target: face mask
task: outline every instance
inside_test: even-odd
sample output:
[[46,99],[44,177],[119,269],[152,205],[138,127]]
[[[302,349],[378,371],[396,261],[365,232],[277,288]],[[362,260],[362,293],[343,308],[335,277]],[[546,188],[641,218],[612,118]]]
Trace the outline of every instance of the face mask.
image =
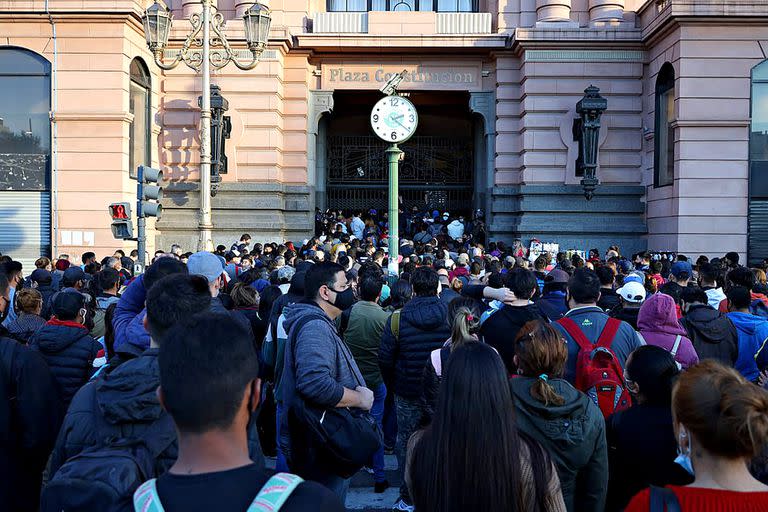
[[343,311],[354,305],[357,300],[355,296],[354,290],[350,287],[342,292],[336,292],[336,297],[332,304],[337,308]]
[[685,452],[681,449],[683,443],[683,439],[687,439],[687,435],[685,431],[681,429],[679,436],[678,445],[678,455],[674,462],[679,465],[684,469],[691,475],[694,476],[695,475],[690,456],[691,450],[689,443]]
[[463,218],[459,218],[459,222],[462,223],[464,223],[464,218],[462,217]]

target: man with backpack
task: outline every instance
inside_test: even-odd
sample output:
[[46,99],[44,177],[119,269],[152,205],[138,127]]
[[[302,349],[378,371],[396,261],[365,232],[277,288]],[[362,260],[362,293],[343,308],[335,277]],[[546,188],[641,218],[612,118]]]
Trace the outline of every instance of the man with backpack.
[[700,288],[685,287],[682,292],[681,297],[684,316],[680,321],[693,345],[700,360],[715,359],[729,367],[733,367],[739,357],[738,336],[738,331],[728,316],[709,305],[710,298],[704,290]]
[[[56,384],[42,355],[10,338],[4,327],[0,326],[0,466],[0,501],[7,512],[26,512],[37,509],[42,473],[60,425],[60,418]],[[0,321],[5,318],[11,306],[8,277],[0,272]]]
[[158,393],[162,404],[172,417],[179,434],[179,457],[167,473],[142,485],[134,495],[134,510],[144,512],[201,512],[292,511],[343,512],[344,506],[332,492],[315,482],[303,482],[298,476],[282,473],[271,477],[248,458],[247,427],[251,415],[260,402],[260,381],[258,377],[258,359],[250,332],[228,315],[204,313],[175,327],[160,348],[160,388]]
[[90,334],[97,339],[101,338],[106,332],[105,320],[106,312],[110,305],[119,303],[118,291],[120,283],[120,273],[113,268],[105,268],[94,276],[99,292],[96,298],[96,308],[94,316],[94,326]]
[[[84,510],[123,510],[130,505],[132,493],[146,478],[165,473],[177,456],[176,434],[173,424],[158,402],[156,391],[160,381],[158,362],[159,347],[165,342],[167,332],[179,321],[209,309],[211,300],[207,281],[200,277],[176,273],[154,282],[147,295],[145,324],[151,336],[149,349],[84,386],[76,395],[66,416],[50,460],[49,474],[53,477],[42,496],[43,512],[77,509]],[[110,481],[110,468],[121,461],[132,470],[126,470],[126,475],[133,475],[133,482],[123,477],[124,487],[106,492],[107,498],[98,494]],[[143,440],[147,443],[138,449],[134,446],[135,440]],[[135,467],[142,467],[141,475],[135,475]],[[141,461],[133,464],[131,454]]]
[[[751,269],[744,267],[736,267],[727,274],[728,289],[735,287],[745,287],[750,293],[750,299],[749,312],[754,315],[759,316],[764,318],[768,318],[768,298],[764,294],[755,292],[756,279],[754,274]],[[728,300],[726,299],[720,303],[719,310],[724,313],[728,313]]]
[[[605,416],[630,405],[629,396],[623,378],[623,369],[630,354],[642,344],[640,338],[631,326],[625,322],[610,317],[596,305],[600,298],[600,280],[594,271],[581,267],[575,271],[568,285],[567,294],[569,312],[554,325],[561,330],[567,343],[568,355],[564,378],[589,395],[599,405]],[[606,400],[606,393],[621,397],[618,401],[614,399]],[[594,380],[597,375],[601,378],[599,383]]]

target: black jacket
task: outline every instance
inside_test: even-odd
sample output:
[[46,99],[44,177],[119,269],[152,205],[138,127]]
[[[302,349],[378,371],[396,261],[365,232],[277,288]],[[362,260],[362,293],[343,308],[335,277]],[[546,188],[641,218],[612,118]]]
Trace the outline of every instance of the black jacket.
[[687,485],[693,480],[679,465],[674,463],[677,452],[677,444],[674,434],[671,407],[646,405],[641,404],[616,413],[609,417],[606,422],[609,463],[609,482],[606,512],[619,512],[626,507],[633,496],[651,485],[659,486],[672,485]]
[[40,352],[46,360],[59,389],[59,396],[63,409],[64,413],[78,389],[86,383],[94,371],[93,363],[102,347],[99,343],[90,336],[86,328],[72,322],[61,322],[54,319],[37,331],[30,341],[30,347]]
[[386,380],[394,374],[394,393],[406,399],[415,400],[421,396],[423,371],[432,350],[440,348],[450,336],[447,318],[447,306],[438,296],[432,297],[416,297],[404,306],[400,313],[399,336],[394,337],[391,326],[392,316],[387,322],[384,328],[379,356],[379,362]]
[[46,324],[46,320],[40,316],[32,314],[20,314],[16,319],[7,326],[8,332],[9,335],[21,343],[27,344],[32,337],[40,328]]
[[41,316],[46,320],[50,318],[51,314],[51,300],[53,296],[58,290],[51,284],[45,284],[37,286],[36,290],[42,295],[43,305]]
[[738,357],[738,332],[729,318],[724,314],[706,305],[692,305],[688,312],[680,321],[681,325],[686,329],[689,338],[692,342],[700,360],[709,359],[715,359],[732,368]]
[[[56,386],[44,358],[37,352],[7,337],[5,329],[0,326],[0,375],[4,380],[0,388],[15,397],[15,401],[3,405],[0,410],[4,411],[0,426],[0,501],[3,505],[3,510],[25,512],[38,509],[41,476],[60,425],[59,405]],[[10,411],[10,419],[4,416]]]
[[[104,440],[97,429],[98,424],[108,424],[116,433],[125,438],[140,437],[155,422],[162,419],[167,413],[160,406],[156,393],[160,380],[157,348],[150,348],[140,356],[130,360],[111,370],[107,369],[95,380],[88,383],[75,396],[65,418],[50,460],[49,473],[51,477],[69,459],[91,446],[96,446]],[[155,469],[158,475],[163,473],[175,462],[177,455],[177,446],[175,439],[157,459]],[[171,426],[167,433],[175,438],[175,432]],[[254,454],[251,438],[249,434],[249,447]],[[253,458],[258,463],[260,459],[263,465],[263,457]],[[103,421],[96,418],[97,413]],[[257,453],[261,456],[260,447]]]
[[617,292],[611,289],[601,288],[601,295],[600,299],[596,305],[605,311],[609,311],[614,309],[620,306],[622,302],[620,297]]
[[483,315],[483,320],[480,332],[484,341],[498,351],[510,375],[516,373],[516,367],[513,360],[515,353],[515,340],[520,329],[529,321],[540,319],[546,322],[547,318],[535,303],[524,306],[514,306],[504,305],[498,310],[492,309]]
[[609,316],[625,322],[632,326],[633,329],[638,330],[637,326],[640,307],[626,307],[619,305],[618,307],[608,312]]

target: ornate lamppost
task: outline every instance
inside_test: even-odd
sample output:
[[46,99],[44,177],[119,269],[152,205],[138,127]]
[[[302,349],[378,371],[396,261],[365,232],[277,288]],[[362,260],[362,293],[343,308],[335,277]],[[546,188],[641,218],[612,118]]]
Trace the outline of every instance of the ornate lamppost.
[[584,97],[577,103],[576,111],[580,118],[575,121],[574,131],[579,144],[579,153],[576,165],[577,174],[583,176],[581,183],[585,196],[588,201],[592,199],[599,182],[596,176],[596,171],[598,164],[598,157],[600,126],[600,119],[603,113],[607,108],[607,100],[599,94],[599,89],[591,84],[585,91]]
[[[202,73],[202,82],[200,138],[201,142],[200,175],[200,214],[198,250],[212,250],[211,181],[211,143],[210,139],[211,125],[211,66],[219,70],[232,61],[240,70],[250,70],[255,68],[266,46],[271,22],[271,12],[265,5],[255,2],[243,15],[245,36],[251,58],[241,62],[239,52],[231,47],[223,32],[225,21],[222,13],[211,14],[211,0],[201,0],[202,12],[191,14],[189,18],[192,28],[180,50],[176,51],[175,56],[167,48],[172,22],[172,14],[166,6],[156,1],[147,9],[142,17],[147,45],[153,53],[155,63],[164,70],[174,69],[182,60],[189,68]],[[172,59],[168,64],[164,62],[165,58]]]

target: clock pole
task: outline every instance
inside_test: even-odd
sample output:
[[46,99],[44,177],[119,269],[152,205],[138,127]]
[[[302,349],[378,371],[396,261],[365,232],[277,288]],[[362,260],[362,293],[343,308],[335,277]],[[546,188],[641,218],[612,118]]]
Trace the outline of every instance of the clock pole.
[[392,144],[386,151],[388,157],[389,177],[388,183],[389,201],[388,221],[389,225],[388,245],[389,249],[389,262],[388,269],[390,280],[390,284],[394,286],[399,274],[399,266],[398,262],[399,250],[399,182],[399,162],[403,154],[396,144]]

